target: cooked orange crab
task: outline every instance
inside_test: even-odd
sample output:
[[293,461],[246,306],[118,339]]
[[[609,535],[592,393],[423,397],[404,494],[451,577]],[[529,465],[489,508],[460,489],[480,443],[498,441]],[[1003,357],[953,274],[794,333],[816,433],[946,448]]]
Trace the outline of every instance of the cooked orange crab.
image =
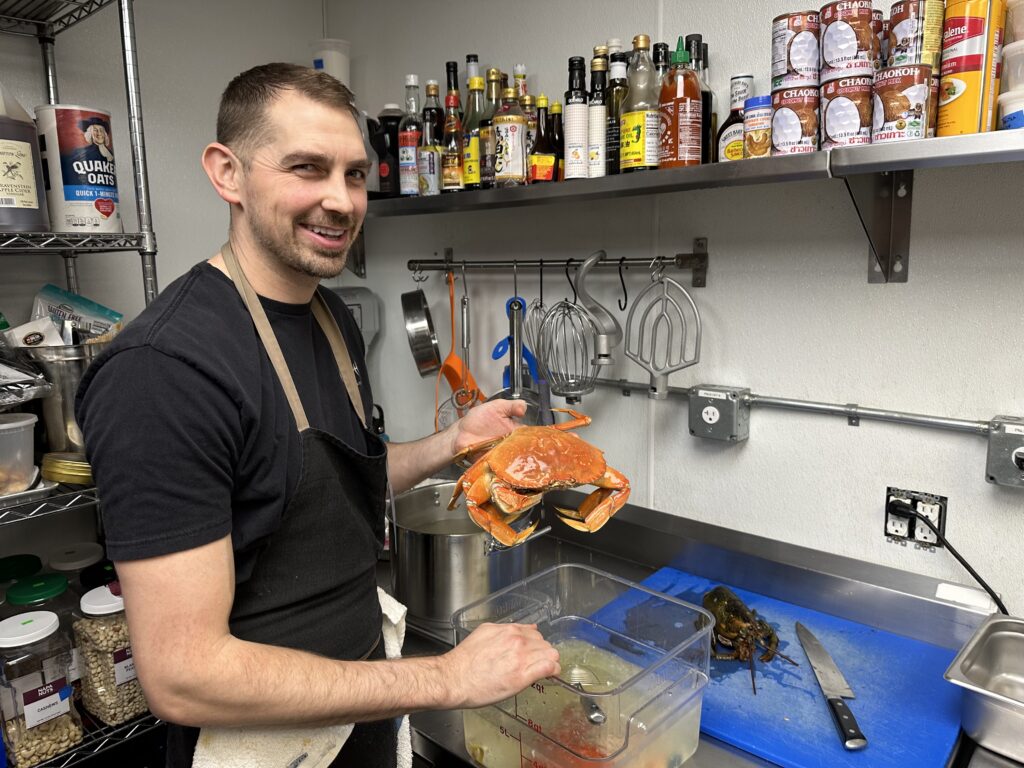
[[570,414],[573,418],[569,421],[551,426],[519,427],[506,436],[470,446],[454,458],[458,460],[481,450],[488,450],[459,479],[448,507],[453,510],[460,494],[465,493],[467,510],[472,520],[501,544],[512,547],[529,537],[539,521],[518,532],[510,525],[539,503],[544,493],[550,490],[587,485],[598,486],[575,511],[556,507],[560,519],[571,527],[587,532],[596,532],[626,503],[630,492],[629,480],[623,475],[607,465],[602,452],[567,430],[591,424],[590,417],[570,409],[552,409]]

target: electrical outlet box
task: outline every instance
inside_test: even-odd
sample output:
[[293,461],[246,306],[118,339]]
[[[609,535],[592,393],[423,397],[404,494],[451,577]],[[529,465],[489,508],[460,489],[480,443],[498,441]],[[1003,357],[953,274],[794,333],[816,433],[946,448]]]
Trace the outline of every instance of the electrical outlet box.
[[890,511],[892,503],[898,501],[909,506],[932,522],[941,535],[945,536],[945,521],[948,498],[934,494],[907,490],[888,486],[886,493],[885,522],[885,535],[892,540],[913,541],[917,546],[928,548],[945,546],[937,535],[920,519],[907,517]]
[[1024,418],[1009,416],[995,416],[990,423],[989,438],[986,471],[986,478],[989,483],[1013,487],[1024,488]]
[[690,434],[699,437],[735,442],[746,440],[749,436],[750,406],[746,398],[750,393],[750,389],[710,385],[700,385],[690,390],[689,399],[689,426]]

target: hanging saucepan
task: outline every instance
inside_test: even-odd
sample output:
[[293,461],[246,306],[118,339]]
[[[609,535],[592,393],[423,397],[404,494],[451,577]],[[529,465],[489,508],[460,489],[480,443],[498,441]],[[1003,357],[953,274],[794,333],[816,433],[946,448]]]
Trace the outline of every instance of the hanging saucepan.
[[426,377],[437,372],[441,366],[441,358],[436,335],[426,298],[421,289],[401,294],[401,300],[405,325],[411,352],[420,376]]

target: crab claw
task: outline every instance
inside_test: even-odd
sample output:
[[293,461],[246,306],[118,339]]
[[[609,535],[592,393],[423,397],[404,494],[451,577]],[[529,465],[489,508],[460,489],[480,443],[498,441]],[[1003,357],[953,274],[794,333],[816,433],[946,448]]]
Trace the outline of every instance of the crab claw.
[[593,533],[601,529],[607,522],[626,502],[630,493],[630,487],[627,478],[616,470],[609,467],[601,478],[594,483],[599,488],[586,497],[578,510],[555,507],[556,512],[564,523],[577,530]]
[[508,518],[496,510],[491,503],[479,504],[471,503],[467,505],[467,510],[473,522],[505,547],[513,547],[523,542],[534,532],[540,522],[538,518],[521,531],[517,531],[508,524]]

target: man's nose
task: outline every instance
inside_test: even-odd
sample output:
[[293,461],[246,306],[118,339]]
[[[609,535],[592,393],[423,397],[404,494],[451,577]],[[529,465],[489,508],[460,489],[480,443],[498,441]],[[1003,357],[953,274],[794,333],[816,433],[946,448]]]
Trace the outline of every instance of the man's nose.
[[324,209],[340,213],[346,215],[351,215],[355,209],[355,202],[346,180],[343,176],[340,180],[332,180],[327,190],[322,203]]

